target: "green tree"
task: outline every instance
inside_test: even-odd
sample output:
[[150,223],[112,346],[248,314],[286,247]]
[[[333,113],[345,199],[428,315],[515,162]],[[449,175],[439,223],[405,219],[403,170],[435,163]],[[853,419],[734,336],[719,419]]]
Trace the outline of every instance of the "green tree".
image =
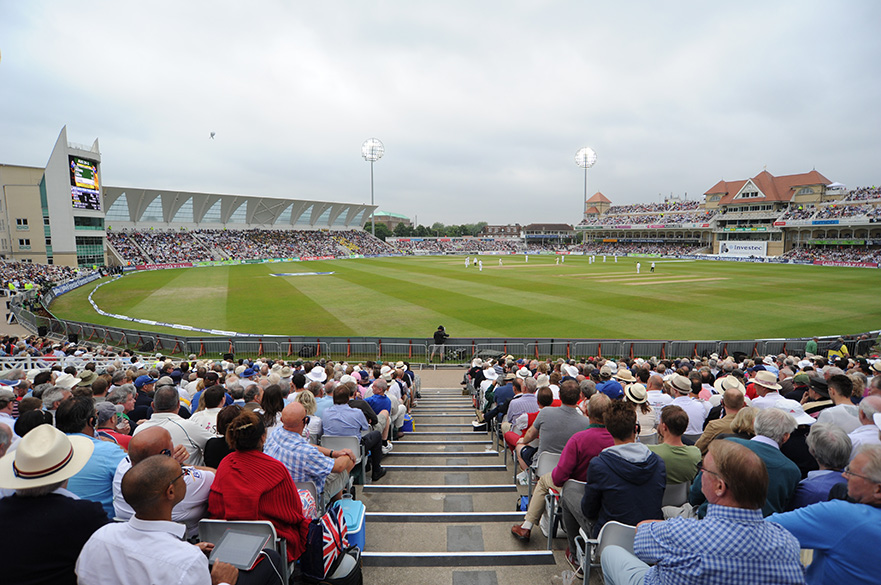
[[[375,234],[377,238],[384,241],[393,234],[386,225],[382,223],[376,224]],[[364,231],[368,232],[372,232],[372,224],[369,222],[365,224]]]
[[412,226],[400,223],[394,227],[394,235],[398,237],[409,237],[413,235],[413,230]]

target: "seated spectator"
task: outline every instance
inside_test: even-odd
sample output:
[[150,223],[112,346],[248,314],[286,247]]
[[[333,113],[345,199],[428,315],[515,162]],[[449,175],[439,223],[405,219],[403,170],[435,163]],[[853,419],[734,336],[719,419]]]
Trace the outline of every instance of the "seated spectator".
[[829,397],[834,406],[823,410],[817,417],[818,421],[837,425],[847,433],[854,432],[860,425],[858,414],[858,408],[852,403],[851,398],[853,391],[853,382],[845,375],[833,375],[827,381]]
[[271,432],[264,447],[264,453],[283,463],[289,472],[294,482],[309,481],[314,482],[318,494],[323,494],[323,501],[327,503],[337,498],[348,483],[349,473],[354,467],[356,456],[348,449],[336,451],[308,443],[303,437],[303,431],[308,423],[309,416],[301,403],[293,402],[284,408],[282,415],[282,425]]
[[217,417],[217,432],[218,436],[208,440],[206,443],[204,451],[205,457],[205,465],[210,468],[216,469],[219,465],[223,458],[233,452],[226,440],[226,432],[231,421],[235,419],[240,413],[242,409],[237,405],[230,405],[221,409]]
[[505,443],[517,460],[521,471],[525,471],[531,462],[538,447],[538,441],[535,437],[529,443],[520,441],[532,427],[542,409],[552,406],[554,401],[552,391],[548,387],[537,390],[536,399],[539,409],[538,411],[525,413],[519,416],[511,427],[511,430],[504,433]]
[[676,484],[693,481],[698,472],[698,467],[701,460],[700,450],[695,446],[683,445],[682,436],[688,424],[688,416],[683,409],[675,405],[671,405],[661,410],[661,420],[658,426],[658,433],[659,443],[655,445],[649,445],[648,448],[664,460],[667,484]]
[[122,494],[136,514],[127,522],[110,524],[96,531],[83,548],[76,565],[78,583],[82,585],[112,585],[137,582],[162,583],[191,583],[196,584],[221,583],[237,584],[278,582],[277,573],[280,560],[274,550],[264,549],[269,562],[261,560],[252,571],[240,571],[231,565],[217,561],[209,572],[207,553],[213,548],[213,543],[204,542],[194,545],[183,540],[187,528],[171,521],[173,509],[182,501],[186,494],[185,474],[174,459],[161,455],[156,455],[146,459],[127,472],[122,482]]
[[636,410],[639,429],[639,436],[644,437],[650,437],[656,433],[656,425],[657,415],[653,407],[648,401],[648,394],[645,386],[640,383],[628,384],[624,389],[623,400],[628,403],[632,404]]
[[736,416],[745,406],[745,390],[733,376],[726,376],[720,380],[720,386],[724,388],[721,405],[725,416],[708,422],[701,436],[695,444],[704,456],[710,442],[722,433],[731,433],[734,420]]
[[67,400],[58,407],[55,420],[57,429],[69,435],[87,438],[95,445],[87,463],[79,472],[68,480],[68,489],[80,498],[100,502],[109,518],[114,515],[112,484],[114,474],[119,463],[125,457],[125,453],[117,444],[102,440],[95,436],[96,415],[94,403],[90,397],[83,396]]
[[[46,583],[73,585],[77,583],[74,567],[80,551],[93,532],[109,522],[101,503],[79,498],[66,489],[69,479],[83,469],[89,460],[94,448],[94,442],[89,438],[75,434],[67,436],[49,424],[42,424],[23,436],[16,450],[8,453],[0,461],[0,490],[14,490],[14,494],[0,499],[0,514],[4,527],[0,532],[0,545],[14,557],[4,565],[3,580],[7,583]],[[45,543],[51,543],[51,554],[46,554]]]
[[320,437],[323,431],[323,426],[321,418],[315,415],[317,408],[314,396],[310,391],[305,391],[297,394],[294,401],[304,406],[308,420],[306,427],[306,436],[310,443],[317,444]]
[[[851,457],[854,457],[861,446],[865,444],[881,444],[881,437],[879,437],[879,431],[881,427],[875,422],[877,413],[881,413],[881,396],[869,395],[862,399],[859,404],[859,421],[861,425],[849,434],[853,446]],[[881,422],[881,416],[878,421]],[[881,381],[881,377],[877,376]]]
[[206,514],[209,491],[215,476],[212,470],[183,465],[189,455],[182,445],[175,446],[168,431],[160,427],[152,427],[132,438],[128,455],[119,464],[113,477],[113,502],[116,520],[127,520],[134,515],[134,511],[122,494],[122,481],[125,474],[134,466],[154,455],[163,455],[174,458],[181,465],[186,486],[186,496],[172,509],[172,521],[185,524],[187,528],[187,538],[198,536],[198,523]]
[[175,387],[171,386],[163,386],[155,391],[152,402],[153,413],[148,420],[140,424],[134,432],[135,436],[146,429],[159,425],[169,431],[175,444],[183,445],[187,450],[189,455],[187,461],[187,465],[198,466],[204,465],[204,450],[206,442],[216,435],[189,420],[181,418],[178,412],[180,408],[179,395]]
[[607,547],[601,558],[604,580],[610,585],[645,583],[666,583],[689,584],[723,583],[727,585],[769,585],[800,584],[804,582],[798,542],[788,532],[773,524],[763,521],[761,508],[766,499],[768,476],[762,460],[747,448],[728,441],[712,441],[703,464],[704,471],[701,475],[701,488],[710,504],[706,518],[700,521],[692,518],[676,518],[662,522],[642,521],[637,527],[632,554],[619,546]]
[[594,538],[606,522],[613,520],[632,526],[645,519],[662,519],[661,505],[666,485],[666,475],[664,461],[644,445],[635,442],[636,414],[630,405],[622,402],[612,402],[604,413],[605,424],[614,441],[614,446],[607,448],[591,461],[588,467],[587,482],[581,505],[583,515],[589,525],[582,527]]
[[851,449],[851,441],[842,429],[827,423],[816,423],[811,428],[807,437],[807,446],[811,455],[815,458],[819,466],[818,470],[808,472],[807,477],[800,481],[788,506],[788,510],[804,507],[814,503],[828,500],[830,492],[835,485],[847,482],[841,473],[850,459]]
[[[795,419],[789,414],[777,408],[769,408],[758,412],[755,417],[754,428],[756,436],[749,440],[738,438],[725,439],[742,445],[755,452],[765,464],[769,478],[767,497],[763,510],[764,515],[785,510],[801,478],[801,474],[796,464],[781,453],[780,446],[786,442],[797,426]],[[699,474],[692,487],[689,501],[694,505],[699,505],[698,515],[701,519],[705,516],[708,502],[701,491],[701,474]]]
[[304,517],[301,501],[287,468],[280,462],[262,452],[267,435],[261,417],[252,411],[243,410],[230,424],[226,432],[226,439],[233,452],[221,461],[210,491],[208,512],[210,517],[229,520],[268,520],[272,522],[279,536],[287,541],[288,562],[298,559],[305,549],[309,520]]
[[[545,508],[545,496],[552,488],[558,492],[562,491],[562,486],[570,479],[585,482],[589,462],[604,449],[611,446],[615,443],[603,424],[603,414],[611,401],[605,394],[595,393],[588,401],[589,424],[587,429],[575,433],[566,443],[559,462],[552,472],[540,477],[529,501],[529,505],[523,524],[511,527],[512,534],[520,540],[529,540],[532,528],[539,520]],[[571,536],[570,540],[570,550],[574,550],[574,535],[577,534],[578,519],[570,515],[572,523],[563,525]],[[580,493],[577,501],[573,501],[571,509],[576,510],[580,518]],[[541,389],[538,395],[541,399]]]
[[[670,404],[679,406],[685,411],[689,418],[689,423],[686,431],[686,435],[695,436],[702,434],[704,422],[707,417],[710,407],[709,403],[699,400],[696,393],[693,393],[694,386],[689,378],[675,373],[670,380],[671,387],[678,394]],[[698,391],[701,391],[699,382],[696,386]]]
[[349,405],[349,400],[352,392],[346,384],[340,384],[334,391],[334,404],[326,408],[323,422],[324,434],[334,436],[352,436],[357,437],[369,452],[372,469],[372,481],[379,481],[387,472],[381,465],[382,454],[381,443],[381,433],[371,430],[363,411]]
[[777,523],[795,536],[801,548],[814,550],[813,560],[806,570],[806,582],[810,585],[825,583],[874,584],[878,582],[875,552],[881,536],[881,446],[865,444],[844,471],[847,482],[848,501],[836,500],[819,503],[784,513],[775,514],[767,518],[768,523]]
[[201,410],[197,410],[188,420],[192,423],[197,425],[201,428],[216,436],[218,434],[217,425],[217,419],[218,415],[222,409],[225,396],[225,392],[223,387],[219,385],[213,385],[202,393],[200,403]]

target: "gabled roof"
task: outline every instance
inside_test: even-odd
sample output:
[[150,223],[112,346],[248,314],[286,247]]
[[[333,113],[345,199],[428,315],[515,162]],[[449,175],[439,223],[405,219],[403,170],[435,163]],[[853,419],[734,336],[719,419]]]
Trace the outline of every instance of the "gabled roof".
[[586,210],[585,214],[599,214],[599,211],[594,205]]
[[[820,184],[827,185],[832,184],[829,180],[816,170],[806,173],[776,177],[764,170],[751,179],[752,183],[758,188],[764,197],[750,198],[749,201],[778,201],[785,202],[790,201],[797,190],[801,187]],[[708,190],[704,195],[723,194],[719,204],[724,205],[731,203],[747,182],[746,180],[738,181],[720,181]]]
[[598,192],[587,200],[588,203],[611,203],[611,201],[600,192]]

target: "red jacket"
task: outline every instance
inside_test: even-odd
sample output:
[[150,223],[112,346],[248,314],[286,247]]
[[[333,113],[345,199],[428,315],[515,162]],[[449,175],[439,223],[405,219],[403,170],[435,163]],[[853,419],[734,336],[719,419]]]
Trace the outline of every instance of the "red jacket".
[[289,472],[281,462],[259,451],[235,451],[223,459],[218,468],[208,497],[208,513],[211,518],[231,520],[270,520],[279,535],[287,540],[288,562],[298,559],[305,550],[309,521],[304,518],[300,499]]

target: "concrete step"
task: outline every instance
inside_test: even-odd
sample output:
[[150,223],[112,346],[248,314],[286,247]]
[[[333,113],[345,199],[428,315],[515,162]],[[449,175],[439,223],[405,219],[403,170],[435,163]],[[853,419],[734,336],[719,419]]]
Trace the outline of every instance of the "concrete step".
[[510,473],[505,465],[500,464],[496,465],[492,464],[484,465],[479,464],[463,465],[396,465],[383,465],[384,468],[390,471],[403,471],[423,473],[444,472],[444,473],[457,472],[463,473],[482,472],[493,472],[498,471],[506,473]]
[[[553,552],[545,550],[541,551],[526,551],[450,552],[366,552],[362,554],[363,565],[371,567],[377,566],[392,567],[462,567],[528,565],[552,565],[557,563]],[[434,581],[422,581],[422,583],[429,583]]]
[[358,499],[364,503],[367,510],[372,513],[391,512],[413,513],[417,514],[432,513],[516,512],[520,493],[516,491],[465,493],[443,493],[436,491],[417,491],[401,493],[375,490],[363,490],[358,486]]
[[385,522],[402,523],[406,522],[425,523],[460,523],[475,522],[483,524],[489,522],[522,523],[525,512],[467,512],[457,513],[453,512],[423,513],[399,512],[367,512],[364,519],[368,522]]
[[472,484],[468,483],[460,484],[387,484],[376,483],[363,486],[362,491],[364,494],[375,493],[389,493],[391,494],[413,492],[448,493],[472,493],[499,492],[516,492],[517,488],[513,483],[509,484]]

